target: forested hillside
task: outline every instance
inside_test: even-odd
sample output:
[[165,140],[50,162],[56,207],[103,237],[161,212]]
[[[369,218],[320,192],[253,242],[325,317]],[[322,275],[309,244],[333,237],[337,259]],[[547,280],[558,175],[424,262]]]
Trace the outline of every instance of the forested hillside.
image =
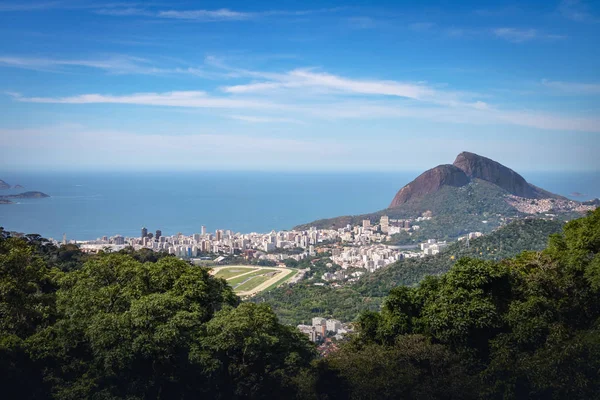
[[490,234],[470,241],[467,248],[467,242],[452,243],[443,253],[421,259],[410,259],[399,261],[373,273],[363,276],[358,283],[341,288],[334,288],[327,286],[315,286],[313,281],[304,281],[292,286],[284,286],[259,295],[252,301],[269,303],[284,323],[296,324],[309,321],[314,316],[332,317],[348,321],[354,320],[362,310],[378,310],[383,299],[393,287],[404,285],[413,286],[429,275],[437,275],[447,272],[460,257],[475,257],[487,260],[496,260],[514,256],[525,250],[542,250],[547,246],[548,236],[561,230],[563,222],[534,219],[524,219],[515,221]]
[[[567,223],[562,233],[552,235],[546,250],[523,252],[515,257],[497,260],[508,249],[490,250],[495,241],[478,242],[483,259],[461,258],[444,274],[426,277],[416,286],[397,286],[385,297],[381,311],[361,312],[356,325],[359,332],[330,356],[319,358],[307,338],[291,327],[280,324],[268,304],[241,303],[224,280],[210,276],[207,270],[167,256],[153,257],[135,252],[84,256],[75,249],[58,249],[36,236],[14,238],[0,230],[0,385],[4,399],[173,399],[196,398],[239,399],[484,399],[600,399],[600,208],[587,217]],[[515,224],[510,229],[554,229],[538,226],[539,222]],[[504,236],[520,243],[519,235],[503,232]]]

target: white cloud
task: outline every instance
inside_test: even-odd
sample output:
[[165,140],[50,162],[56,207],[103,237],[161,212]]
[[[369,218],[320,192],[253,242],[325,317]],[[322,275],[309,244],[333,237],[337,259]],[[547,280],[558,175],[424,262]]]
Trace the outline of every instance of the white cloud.
[[152,61],[142,58],[123,55],[115,55],[104,58],[88,59],[59,59],[40,57],[26,57],[20,56],[0,55],[0,67],[9,67],[59,73],[70,72],[77,68],[89,68],[102,70],[108,73],[117,74],[165,75],[173,74],[176,75],[189,75],[206,78],[223,78],[228,76],[222,72],[208,71],[204,66],[200,67],[183,66],[181,67],[168,67],[156,66]]
[[301,124],[301,121],[295,119],[274,117],[257,116],[243,115],[231,115],[230,118],[241,121],[245,122],[254,123],[286,123]]
[[114,16],[140,16],[166,19],[183,20],[202,22],[235,21],[255,20],[260,18],[282,16],[301,16],[319,13],[337,12],[340,8],[331,8],[289,11],[285,10],[242,11],[237,11],[226,8],[217,9],[213,10],[205,9],[179,10],[175,9],[165,10],[155,10],[148,8],[135,7],[136,3],[120,5],[116,4],[112,5],[99,6],[94,10],[95,14]]
[[81,67],[99,69],[119,73],[152,73],[160,70],[149,65],[147,60],[135,57],[121,56],[115,56],[103,59],[92,59],[88,60],[82,59],[63,59],[43,58],[12,56],[0,56],[0,66],[28,69],[55,70],[59,72],[66,67]]
[[285,88],[317,88],[339,91],[349,93],[373,95],[384,95],[402,97],[413,99],[421,99],[432,95],[434,91],[426,86],[417,84],[391,81],[363,80],[348,79],[338,76],[325,73],[314,72],[304,69],[297,69],[284,74],[276,76],[276,81],[254,83],[224,87],[222,90],[228,93],[233,93],[237,94],[262,92]]
[[565,39],[567,36],[552,34],[547,34],[531,28],[529,29],[522,29],[507,27],[497,28],[492,30],[493,34],[497,37],[516,43],[520,43],[524,42],[538,39],[547,40],[556,40]]
[[585,83],[571,82],[551,81],[543,79],[542,84],[546,87],[565,93],[572,94],[600,94],[600,83]]
[[175,10],[163,11],[159,11],[156,16],[163,18],[185,19],[189,20],[210,21],[245,20],[253,18],[257,16],[257,14],[253,13],[233,11],[225,8],[221,9],[215,10],[195,10],[179,11]]
[[[123,104],[195,108],[206,108],[238,110],[244,112],[251,110],[256,111],[285,112],[285,117],[272,116],[271,118],[288,119],[304,120],[308,117],[327,119],[372,119],[389,118],[402,119],[406,118],[463,124],[487,125],[504,124],[529,127],[546,130],[594,132],[600,132],[600,119],[552,115],[528,110],[504,110],[495,108],[484,102],[458,103],[451,106],[443,105],[423,106],[418,104],[410,106],[389,101],[381,101],[330,99],[325,101],[300,104],[288,101],[230,97],[216,97],[200,91],[186,91],[182,92],[150,93],[137,93],[122,96],[90,94],[59,98],[43,97],[25,97],[14,93],[10,94],[16,101],[34,103],[67,104]],[[241,116],[249,122],[253,117],[255,123],[265,116],[246,115]]]
[[[258,79],[262,81],[223,87],[220,94],[193,90],[156,93],[135,93],[124,95],[114,95],[97,93],[60,97],[38,97],[9,93],[16,101],[34,103],[79,104],[133,104],[137,105],[234,110],[233,116],[227,117],[253,123],[293,123],[307,118],[344,119],[408,118],[465,124],[507,124],[548,130],[598,132],[600,128],[600,119],[552,115],[531,110],[500,109],[481,99],[486,97],[472,93],[448,90],[424,83],[349,78],[309,69],[296,69],[283,73],[262,72],[228,67],[218,59],[207,58],[205,64],[225,75],[240,78]],[[115,64],[104,62],[57,61],[21,60],[0,58],[0,64],[5,63],[13,65],[83,65],[98,68],[115,68]],[[598,88],[593,84],[569,84],[545,81],[548,86],[565,90],[595,92]],[[179,73],[205,75],[205,70],[197,70],[180,68]],[[134,63],[144,64],[147,60],[133,60]],[[258,110],[264,115],[255,115]],[[122,64],[116,63],[122,71]]]
[[63,2],[59,1],[54,1],[50,2],[28,3],[23,2],[19,3],[14,2],[12,3],[7,2],[7,3],[0,4],[0,12],[5,12],[28,11],[34,11],[51,9],[56,8],[61,6]]
[[177,107],[204,108],[258,109],[264,108],[275,109],[280,108],[279,105],[260,100],[227,98],[221,97],[213,97],[202,91],[173,91],[175,92],[155,93],[136,93],[129,95],[120,96],[96,94],[88,94],[66,97],[57,98],[37,97],[22,97],[21,95],[13,96],[16,100],[21,102],[40,103],[77,104],[128,104],[162,106]]

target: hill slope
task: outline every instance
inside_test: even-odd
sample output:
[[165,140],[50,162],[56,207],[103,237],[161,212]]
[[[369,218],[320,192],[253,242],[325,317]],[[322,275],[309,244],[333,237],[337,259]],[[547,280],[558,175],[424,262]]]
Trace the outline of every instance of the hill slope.
[[426,223],[422,234],[438,238],[454,238],[467,232],[475,230],[489,232],[500,225],[501,217],[521,217],[525,215],[507,201],[509,196],[517,196],[523,199],[541,200],[539,199],[566,200],[564,197],[548,192],[529,183],[515,171],[491,159],[468,152],[462,152],[456,158],[453,164],[440,165],[425,172],[399,190],[387,209],[372,213],[354,216],[344,216],[320,220],[307,224],[299,225],[294,229],[306,229],[312,226],[319,228],[339,228],[351,224],[359,224],[362,219],[369,219],[376,224],[381,215],[386,215],[393,219],[416,218],[426,211],[432,211],[437,225],[435,232],[429,232]]
[[511,223],[487,235],[470,241],[468,248],[464,243],[453,243],[443,253],[421,259],[408,259],[397,262],[362,278],[358,283],[339,288],[327,286],[315,286],[314,282],[322,282],[318,277],[291,285],[286,285],[261,294],[253,298],[253,302],[265,302],[270,303],[282,322],[289,324],[296,324],[309,321],[314,316],[331,317],[351,322],[361,311],[378,309],[383,299],[393,287],[401,285],[411,286],[416,284],[428,275],[438,275],[448,271],[460,257],[472,257],[493,260],[514,256],[525,250],[540,250],[545,249],[549,235],[560,232],[563,224],[558,221],[549,221],[537,219],[523,219]]

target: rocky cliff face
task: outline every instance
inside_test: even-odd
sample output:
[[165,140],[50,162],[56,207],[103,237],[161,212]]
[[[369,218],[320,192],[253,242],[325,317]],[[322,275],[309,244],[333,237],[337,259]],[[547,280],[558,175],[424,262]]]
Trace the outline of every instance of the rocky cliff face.
[[460,169],[453,165],[446,164],[438,166],[425,172],[404,187],[397,193],[389,207],[391,208],[400,206],[412,199],[420,198],[427,194],[435,192],[445,185],[457,187],[463,186],[469,183],[469,177]]
[[453,165],[461,169],[470,178],[478,178],[494,184],[514,195],[527,198],[538,198],[538,194],[533,188],[523,177],[511,169],[497,162],[470,152],[462,152],[457,157]]
[[461,152],[452,165],[441,165],[425,172],[404,187],[397,193],[389,207],[392,208],[400,206],[411,200],[417,200],[428,194],[436,192],[444,185],[458,187],[466,185],[473,179],[480,179],[493,184],[511,194],[521,197],[534,199],[553,198],[563,198],[530,184],[520,175],[511,169],[491,159],[468,152]]

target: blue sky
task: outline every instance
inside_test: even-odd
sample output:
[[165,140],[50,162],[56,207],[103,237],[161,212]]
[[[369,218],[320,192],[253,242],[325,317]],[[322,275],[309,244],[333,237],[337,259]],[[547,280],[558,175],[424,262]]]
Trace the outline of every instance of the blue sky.
[[519,170],[600,170],[600,2],[579,0],[502,2],[498,1],[277,1],[201,2],[53,1],[0,1],[0,169],[161,170],[292,170],[296,171],[369,170],[418,170],[453,161],[457,153],[465,149],[490,157]]

